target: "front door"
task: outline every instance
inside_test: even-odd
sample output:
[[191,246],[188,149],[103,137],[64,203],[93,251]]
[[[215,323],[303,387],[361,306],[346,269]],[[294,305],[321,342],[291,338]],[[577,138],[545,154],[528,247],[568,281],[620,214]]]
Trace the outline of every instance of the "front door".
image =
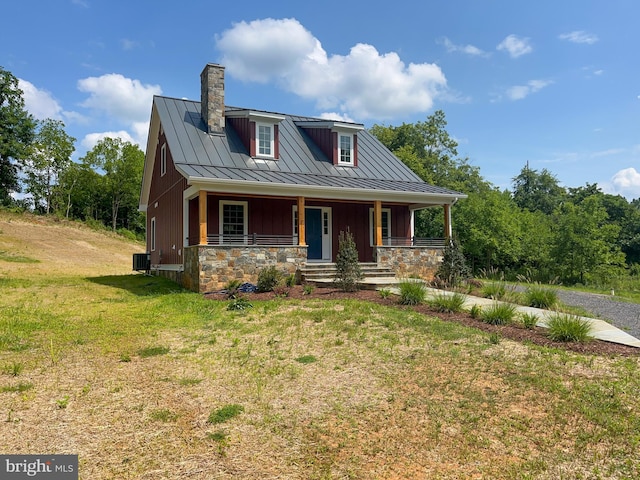
[[305,242],[308,246],[307,257],[310,260],[321,260],[323,257],[323,244],[322,240],[323,236],[322,213],[322,210],[318,208],[305,208]]

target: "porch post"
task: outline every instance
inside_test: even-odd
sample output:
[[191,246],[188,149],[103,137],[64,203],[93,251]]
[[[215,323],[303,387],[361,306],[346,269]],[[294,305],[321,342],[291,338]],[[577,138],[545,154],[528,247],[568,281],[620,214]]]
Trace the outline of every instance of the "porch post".
[[207,245],[207,192],[203,191],[199,191],[199,245]]
[[305,223],[305,197],[299,196],[301,197],[297,197],[298,219],[298,225],[297,223],[298,231],[298,246],[306,246],[305,240],[306,236]]
[[450,240],[452,236],[451,212],[451,205],[445,203],[444,208],[444,235],[446,240]]
[[375,246],[382,246],[382,214],[381,201],[374,201],[374,216],[375,238]]

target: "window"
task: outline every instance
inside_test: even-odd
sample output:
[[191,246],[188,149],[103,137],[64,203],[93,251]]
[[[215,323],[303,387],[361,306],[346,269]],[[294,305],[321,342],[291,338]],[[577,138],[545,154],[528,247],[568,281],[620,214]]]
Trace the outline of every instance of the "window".
[[151,251],[155,251],[156,247],[156,219],[157,218],[153,217],[150,222],[150,249]]
[[345,134],[339,134],[339,164],[353,165],[353,136]]
[[242,244],[246,243],[247,227],[247,202],[227,201],[220,201],[220,232],[221,236],[220,243],[237,243]]
[[[387,208],[383,208],[381,213],[382,215],[382,245],[390,245],[391,229],[391,210]],[[375,221],[374,214],[374,209],[370,209],[370,244],[373,246],[375,243],[375,236],[374,225]]]
[[161,176],[164,176],[166,173],[166,143],[164,143],[161,148],[161,163],[160,168],[161,172]]
[[260,156],[274,157],[274,129],[273,125],[263,124],[256,123],[257,133],[257,139],[258,143],[257,148],[257,154]]

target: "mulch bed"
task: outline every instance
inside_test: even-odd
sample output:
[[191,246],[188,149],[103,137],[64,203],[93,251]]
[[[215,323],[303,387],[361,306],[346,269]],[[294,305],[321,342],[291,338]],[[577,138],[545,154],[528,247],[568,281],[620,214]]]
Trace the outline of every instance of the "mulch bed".
[[[497,333],[502,337],[521,342],[529,342],[533,344],[567,350],[584,354],[611,356],[640,356],[640,349],[624,345],[594,339],[587,342],[553,342],[547,336],[544,328],[527,329],[519,325],[511,325],[501,326],[491,325],[473,318],[468,313],[456,313],[450,314],[438,312],[426,305],[412,306],[411,307],[400,305],[397,296],[392,295],[386,298],[382,298],[379,292],[374,290],[359,290],[355,292],[345,292],[336,288],[324,287],[316,287],[309,294],[305,294],[302,286],[298,285],[287,289],[287,296],[280,299],[318,299],[331,300],[356,299],[399,308],[408,309],[447,321],[461,324],[490,333]],[[242,293],[247,300],[270,300],[276,298],[276,294],[272,292],[258,293]],[[206,298],[221,300],[225,298],[222,294],[209,293],[205,294]]]

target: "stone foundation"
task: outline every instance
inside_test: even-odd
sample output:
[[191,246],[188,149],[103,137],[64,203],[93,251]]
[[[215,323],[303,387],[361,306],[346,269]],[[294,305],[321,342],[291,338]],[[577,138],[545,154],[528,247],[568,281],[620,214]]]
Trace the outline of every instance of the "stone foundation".
[[185,262],[182,283],[186,288],[200,293],[222,289],[229,280],[239,280],[256,284],[259,272],[270,265],[287,274],[296,274],[299,269],[306,265],[307,247],[295,246],[269,246],[219,245],[213,246],[207,245],[184,247],[184,258]]
[[374,248],[374,254],[379,267],[384,267],[389,268],[394,271],[397,277],[418,277],[427,280],[432,280],[443,259],[444,248],[433,248],[402,246],[379,246]]

